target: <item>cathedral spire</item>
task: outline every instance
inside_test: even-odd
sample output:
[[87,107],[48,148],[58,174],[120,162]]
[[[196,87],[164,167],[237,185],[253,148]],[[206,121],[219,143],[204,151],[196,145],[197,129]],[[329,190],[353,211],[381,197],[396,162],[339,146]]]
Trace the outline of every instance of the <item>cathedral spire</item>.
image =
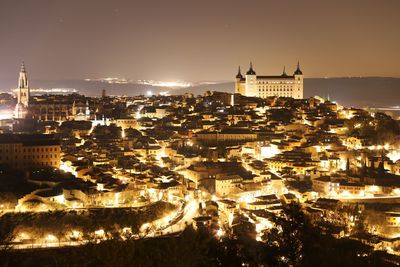
[[28,88],[28,80],[25,66],[24,62],[22,62],[21,67],[20,74],[19,72],[18,88]]
[[24,72],[25,73],[26,72],[25,67],[24,61],[23,60],[21,64],[21,68],[20,72]]
[[15,106],[14,117],[18,119],[22,119],[26,117],[28,113],[28,109],[30,94],[30,92],[28,84],[28,80],[24,62],[22,62],[18,81],[18,82],[17,105]]

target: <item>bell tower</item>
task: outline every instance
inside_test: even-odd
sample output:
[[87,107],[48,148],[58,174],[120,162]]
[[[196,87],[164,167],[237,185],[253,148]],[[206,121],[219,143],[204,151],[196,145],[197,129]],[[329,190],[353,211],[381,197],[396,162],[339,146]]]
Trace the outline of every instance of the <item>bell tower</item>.
[[30,97],[30,91],[28,81],[27,74],[24,63],[22,61],[21,68],[19,75],[18,83],[17,96],[18,100],[17,104],[15,108],[15,112],[14,117],[20,119],[21,119],[25,118],[28,112],[29,101]]
[[29,104],[30,92],[27,75],[24,63],[24,61],[21,66],[21,69],[19,74],[18,87],[18,103],[20,103],[24,105],[26,107],[28,107]]

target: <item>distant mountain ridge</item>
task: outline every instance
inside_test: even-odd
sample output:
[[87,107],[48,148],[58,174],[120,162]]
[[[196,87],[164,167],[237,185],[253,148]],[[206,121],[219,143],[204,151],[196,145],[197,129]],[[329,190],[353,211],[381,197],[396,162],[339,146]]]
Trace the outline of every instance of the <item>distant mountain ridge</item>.
[[[400,78],[380,77],[350,77],[348,78],[305,78],[304,83],[305,93],[305,97],[317,95],[330,98],[346,106],[368,107],[384,107],[400,105]],[[182,94],[186,92],[196,94],[201,94],[206,91],[221,91],[233,93],[234,87],[234,82],[206,83],[196,83],[196,85],[185,88],[175,89],[136,83],[120,84],[110,84],[99,81],[71,80],[31,80],[30,84],[32,88],[75,88],[82,94],[90,96],[100,96],[102,89],[105,89],[109,95],[134,95],[145,94],[149,91],[155,94],[167,91],[171,94]],[[9,88],[15,87],[16,81],[9,82],[0,81],[2,91],[9,91]]]
[[[317,95],[328,98],[341,104],[346,106],[367,107],[384,107],[400,105],[400,78],[372,77],[352,77],[348,78],[304,78],[304,96],[306,98]],[[220,91],[233,92],[234,82],[229,82],[216,85],[208,86],[208,90],[216,90]],[[199,86],[185,89],[181,89],[177,92],[182,93],[189,91],[198,94],[205,90],[203,87]]]

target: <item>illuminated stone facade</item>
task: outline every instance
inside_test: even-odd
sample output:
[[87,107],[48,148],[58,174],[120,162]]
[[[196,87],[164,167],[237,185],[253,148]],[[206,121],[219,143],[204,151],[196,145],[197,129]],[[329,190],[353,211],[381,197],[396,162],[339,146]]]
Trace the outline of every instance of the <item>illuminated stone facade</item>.
[[0,136],[0,165],[6,166],[17,169],[32,169],[48,167],[55,168],[59,168],[60,164],[60,154],[61,150],[59,141],[56,140],[51,137],[44,135],[20,135],[4,134]]
[[15,107],[14,116],[14,117],[18,119],[25,119],[28,113],[28,108],[30,96],[30,92],[27,75],[24,63],[22,63],[18,82],[17,97],[18,101]]
[[272,76],[263,76],[257,75],[253,68],[252,64],[250,62],[250,67],[245,76],[241,74],[240,66],[235,82],[235,92],[245,96],[252,97],[259,97],[263,98],[275,96],[282,97],[291,97],[297,99],[303,99],[303,74],[298,63],[296,70],[293,75],[287,75],[284,68],[282,75]]

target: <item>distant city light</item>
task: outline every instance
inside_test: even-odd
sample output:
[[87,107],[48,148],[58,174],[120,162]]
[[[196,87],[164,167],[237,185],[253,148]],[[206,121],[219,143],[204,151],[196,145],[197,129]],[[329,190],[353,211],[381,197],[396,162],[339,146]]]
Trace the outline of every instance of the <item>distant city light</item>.
[[140,81],[136,81],[140,84],[149,85],[157,87],[177,88],[187,88],[192,86],[193,84],[189,82],[177,81],[163,81],[145,80],[138,80]]
[[129,84],[127,83],[131,82],[124,78],[119,78],[109,77],[105,78],[101,78],[93,79],[87,78],[83,80],[88,82],[92,81],[96,81],[111,84]]
[[166,96],[169,95],[169,91],[165,91],[158,93],[162,96]]

